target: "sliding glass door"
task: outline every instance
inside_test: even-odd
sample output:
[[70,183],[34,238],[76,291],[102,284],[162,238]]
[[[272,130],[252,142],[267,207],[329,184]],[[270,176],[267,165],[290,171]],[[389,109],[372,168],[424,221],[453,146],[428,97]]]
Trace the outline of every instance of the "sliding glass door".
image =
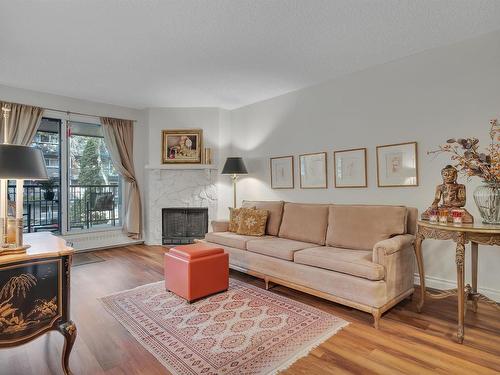
[[69,183],[68,190],[68,230],[83,230],[93,228],[113,227],[121,224],[121,179],[113,165],[103,138],[101,125],[77,122],[70,122],[68,129],[69,141],[68,153],[69,157],[68,172]]
[[[48,118],[43,118],[31,146],[42,150],[50,179],[46,181],[24,181],[24,232],[49,231],[62,234],[78,231],[104,230],[121,226],[122,214],[122,180],[114,168],[103,138],[101,124],[65,120],[61,118]],[[10,200],[15,202],[15,184],[9,185]]]

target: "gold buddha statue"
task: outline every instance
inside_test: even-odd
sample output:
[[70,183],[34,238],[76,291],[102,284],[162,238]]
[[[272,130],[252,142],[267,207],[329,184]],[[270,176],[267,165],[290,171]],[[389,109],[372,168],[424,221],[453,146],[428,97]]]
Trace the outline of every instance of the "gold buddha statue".
[[[449,210],[448,221],[452,221],[451,212],[454,209],[458,209],[463,210],[464,214],[462,220],[463,223],[473,223],[473,217],[464,207],[466,203],[466,190],[465,185],[457,183],[458,174],[457,169],[450,165],[448,165],[441,170],[441,175],[444,182],[436,187],[435,198],[431,205],[421,216],[422,220],[429,220],[430,212],[434,210],[445,209]],[[442,205],[440,203],[442,199]]]

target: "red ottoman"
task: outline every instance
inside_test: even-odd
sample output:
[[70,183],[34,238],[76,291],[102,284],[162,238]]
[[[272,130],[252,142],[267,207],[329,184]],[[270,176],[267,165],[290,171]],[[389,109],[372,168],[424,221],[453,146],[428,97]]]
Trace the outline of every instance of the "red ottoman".
[[169,250],[165,255],[165,288],[190,302],[218,292],[224,291],[228,289],[229,281],[229,258],[222,248],[207,245],[203,243],[197,243],[189,245],[177,246]]

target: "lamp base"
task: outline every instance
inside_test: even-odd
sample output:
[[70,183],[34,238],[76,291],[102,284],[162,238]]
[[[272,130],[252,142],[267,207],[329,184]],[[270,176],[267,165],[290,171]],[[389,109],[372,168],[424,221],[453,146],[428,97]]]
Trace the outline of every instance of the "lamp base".
[[5,255],[22,254],[26,253],[26,250],[31,246],[29,245],[18,246],[14,245],[3,245],[1,246],[0,247],[0,257]]

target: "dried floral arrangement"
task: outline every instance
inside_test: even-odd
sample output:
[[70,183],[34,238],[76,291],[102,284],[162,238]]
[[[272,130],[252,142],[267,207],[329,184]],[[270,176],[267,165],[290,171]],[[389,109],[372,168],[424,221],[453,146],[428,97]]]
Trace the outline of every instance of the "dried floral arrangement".
[[461,173],[469,178],[476,176],[489,183],[500,183],[500,124],[496,118],[490,121],[490,131],[489,133],[491,141],[490,145],[482,153],[479,149],[479,140],[476,138],[469,138],[449,139],[446,144],[439,146],[438,150],[429,151],[428,154],[433,154],[446,153],[451,154],[451,158],[455,164],[455,168]]

